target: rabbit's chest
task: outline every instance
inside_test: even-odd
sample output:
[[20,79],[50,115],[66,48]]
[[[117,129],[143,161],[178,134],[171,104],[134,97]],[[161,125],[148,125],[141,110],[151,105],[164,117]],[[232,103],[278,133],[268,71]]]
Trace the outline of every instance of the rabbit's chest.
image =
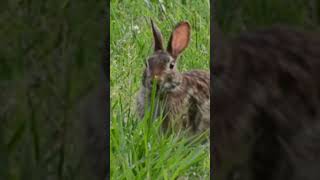
[[164,105],[165,103],[165,107],[164,111],[168,114],[172,114],[172,115],[176,114],[176,115],[180,114],[181,115],[186,114],[189,108],[190,104],[189,105],[190,98],[191,97],[185,94],[179,93],[175,93],[177,94],[170,94],[165,97],[167,98],[163,100]]
[[167,96],[166,100],[165,101],[164,112],[166,115],[166,120],[170,125],[171,126],[173,125],[178,129],[191,127],[190,123],[192,118],[196,117],[192,115],[196,110],[196,108],[192,105],[191,100],[192,98],[188,95],[180,93],[177,94],[174,94],[170,96]]
[[186,92],[182,92],[173,94],[169,94],[166,99],[166,103],[164,111],[166,115],[168,123],[175,123],[176,127],[186,129],[188,128],[195,132],[206,130],[210,125],[210,99],[205,99],[199,103],[200,99],[193,93]]

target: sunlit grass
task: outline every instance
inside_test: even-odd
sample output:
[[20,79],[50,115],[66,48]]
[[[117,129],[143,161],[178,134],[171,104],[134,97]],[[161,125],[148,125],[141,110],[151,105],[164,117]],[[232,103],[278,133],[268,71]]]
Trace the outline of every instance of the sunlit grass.
[[180,177],[189,177],[189,179],[209,179],[210,162],[209,157],[209,143],[203,144],[203,140],[206,136],[189,137],[183,132],[175,134],[170,134],[162,133],[161,128],[161,124],[162,118],[153,119],[149,110],[145,119],[138,119],[134,111],[136,93],[141,85],[142,71],[144,67],[144,61],[152,51],[152,37],[150,23],[150,17],[154,20],[162,31],[165,41],[165,46],[172,30],[176,23],[182,20],[186,20],[190,22],[192,27],[192,40],[189,47],[183,54],[179,61],[179,70],[184,71],[195,69],[204,69],[209,70],[210,18],[209,1],[205,0],[197,1],[188,1],[186,4],[181,1],[125,1],[111,1],[111,102],[112,106],[111,115],[111,122],[110,141],[111,147],[110,151],[111,159],[111,179],[174,179]]

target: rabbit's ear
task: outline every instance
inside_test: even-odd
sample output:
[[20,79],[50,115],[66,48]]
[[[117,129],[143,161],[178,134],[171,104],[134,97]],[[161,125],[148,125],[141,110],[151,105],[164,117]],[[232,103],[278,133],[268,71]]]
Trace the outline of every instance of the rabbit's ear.
[[162,35],[160,31],[156,25],[151,18],[151,24],[153,33],[154,43],[154,51],[161,50],[165,49],[163,47],[163,40]]
[[183,21],[179,23],[178,24],[173,31],[170,38],[168,45],[167,50],[171,55],[172,57],[176,59],[184,49],[188,46],[190,39],[191,32],[191,28],[190,24],[186,21]]

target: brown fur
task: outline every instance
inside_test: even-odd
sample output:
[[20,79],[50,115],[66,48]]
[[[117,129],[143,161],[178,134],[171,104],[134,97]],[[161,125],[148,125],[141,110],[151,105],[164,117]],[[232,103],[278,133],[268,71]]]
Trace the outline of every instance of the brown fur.
[[231,41],[221,41],[225,44],[215,44],[219,51],[214,61],[212,77],[213,81],[213,111],[214,117],[212,125],[214,129],[213,134],[214,175],[216,179],[227,180],[232,179],[279,180],[283,179],[310,180],[320,179],[319,165],[320,159],[320,119],[320,38],[318,34],[281,26],[275,26],[270,28],[242,34]]

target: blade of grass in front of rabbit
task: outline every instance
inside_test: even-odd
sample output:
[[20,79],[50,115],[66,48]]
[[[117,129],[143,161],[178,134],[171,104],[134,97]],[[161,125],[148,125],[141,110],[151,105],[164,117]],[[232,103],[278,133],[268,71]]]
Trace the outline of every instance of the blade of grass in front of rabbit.
[[149,152],[151,149],[151,145],[149,141],[150,135],[151,124],[151,120],[152,120],[155,108],[156,92],[156,83],[154,79],[152,83],[152,88],[150,102],[150,109],[148,112],[148,114],[144,120],[145,120],[145,134],[144,138],[145,142],[145,150],[147,165],[147,179],[150,179],[151,175],[150,173],[151,167],[151,163],[147,163],[150,161],[151,161],[149,154]]
[[154,97],[154,109],[152,121],[155,121],[159,115],[159,97],[158,99],[159,95],[156,93]]
[[159,101],[159,93],[157,93],[157,85],[156,80],[153,80],[152,84],[152,88],[151,103],[151,113],[153,116],[152,120],[155,120],[158,115]]
[[164,99],[164,100],[160,102],[159,98],[160,99],[159,95],[160,97],[160,93],[157,97],[158,99],[158,106],[160,113],[159,111],[159,115],[157,119],[157,120],[161,122],[159,122],[160,127],[159,125],[158,129],[161,133],[166,132],[162,130],[164,129],[161,129],[161,126],[163,122],[167,115],[168,114],[164,114],[165,112],[165,108],[164,108],[167,102],[167,99]]

